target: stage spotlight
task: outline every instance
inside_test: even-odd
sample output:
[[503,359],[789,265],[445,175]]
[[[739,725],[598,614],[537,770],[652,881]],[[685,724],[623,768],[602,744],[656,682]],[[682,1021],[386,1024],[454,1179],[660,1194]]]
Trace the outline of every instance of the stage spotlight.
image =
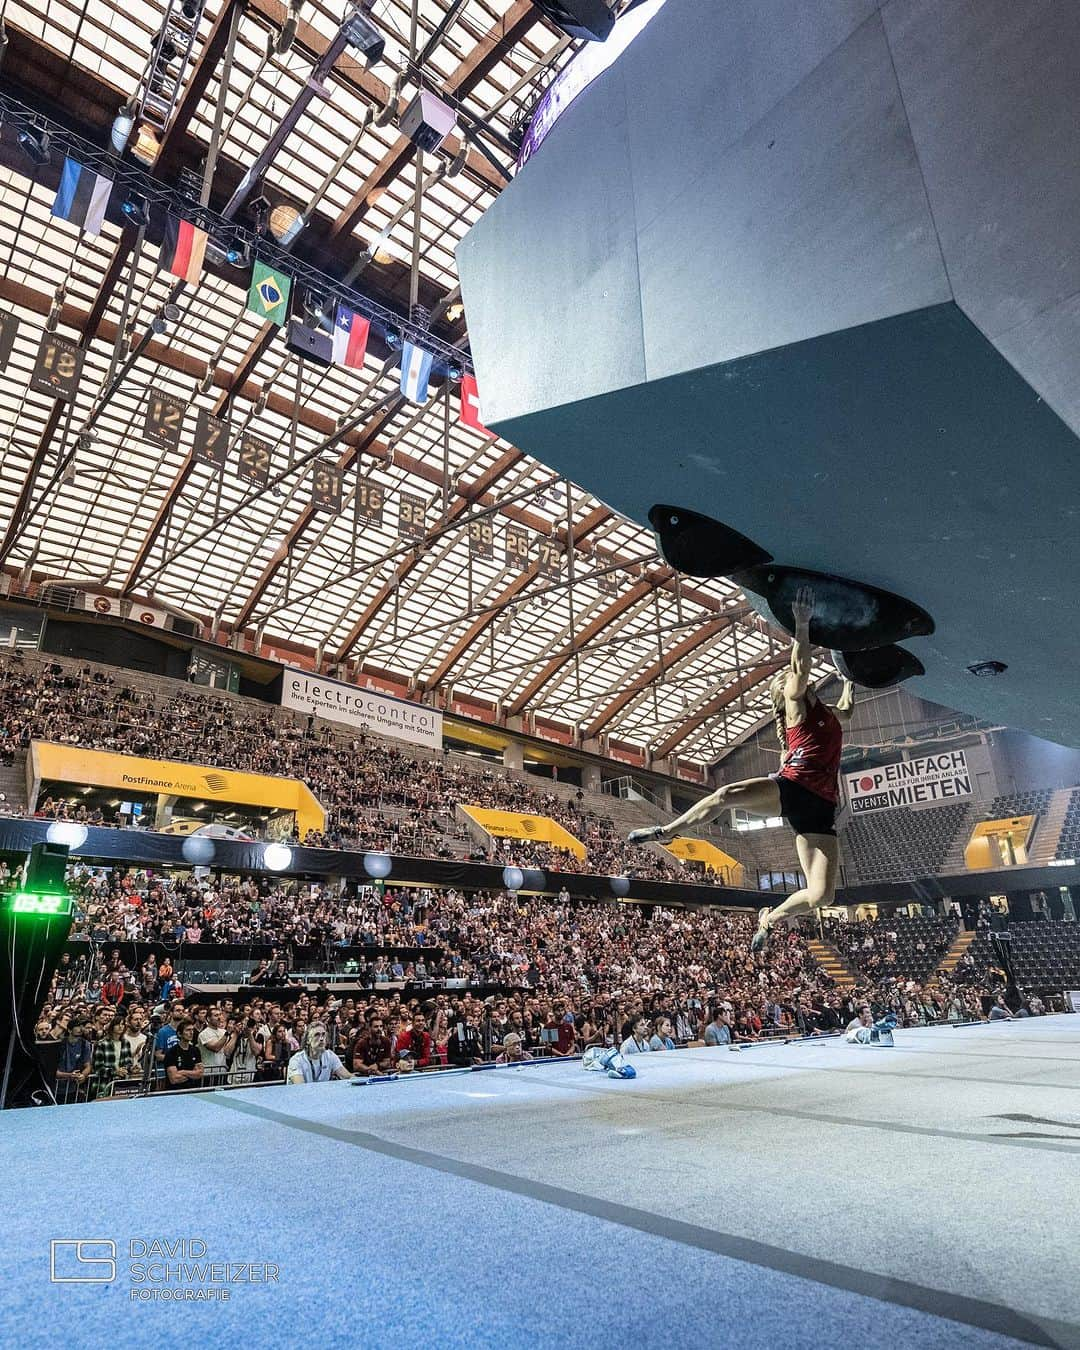
[[110,135],[110,143],[113,150],[118,154],[122,154],[126,147],[134,125],[134,117],[132,108],[127,104],[123,104],[117,113],[112,124]]
[[503,872],[503,883],[505,888],[509,891],[519,891],[524,885],[524,872],[519,868],[511,866],[506,866]]
[[287,11],[281,31],[272,41],[272,52],[278,56],[286,54],[292,47],[296,37],[299,19],[297,9],[291,5]]
[[344,23],[341,30],[350,46],[362,53],[368,66],[372,66],[382,58],[385,47],[385,39],[358,8]]
[[181,848],[182,855],[185,860],[195,866],[206,866],[212,861],[215,851],[215,846],[213,840],[204,836],[192,835],[184,839]]
[[166,302],[163,308],[163,316],[169,322],[178,322],[181,317],[181,311],[179,306],[173,302]]
[[262,859],[263,866],[269,870],[276,871],[283,871],[291,865],[293,857],[292,849],[286,845],[279,842],[273,842],[265,846]]
[[132,193],[122,202],[121,209],[122,214],[136,227],[143,228],[149,225],[149,207],[145,197],[138,194]]
[[282,245],[288,245],[297,237],[304,227],[305,222],[302,212],[292,203],[284,202],[273,207],[269,214],[268,223],[270,234]]
[[456,323],[464,314],[464,305],[460,302],[456,302],[449,305],[445,312],[445,318],[448,323]]
[[615,896],[620,898],[624,897],[628,894],[630,886],[629,878],[623,876],[609,878],[609,882],[612,892]]
[[183,15],[189,22],[195,20],[199,13],[200,5],[194,0],[183,0],[181,11]]
[[236,241],[225,250],[225,260],[232,266],[244,268],[250,265],[250,249],[248,243],[241,241]]
[[81,823],[70,821],[57,820],[51,823],[48,828],[46,838],[48,843],[56,845],[65,845],[70,849],[79,849],[85,842],[88,835],[87,827]]
[[453,178],[459,175],[463,170],[467,161],[468,151],[468,143],[463,139],[458,151],[450,162],[446,172],[447,178]]
[[369,852],[364,855],[363,862],[364,868],[369,877],[378,880],[386,878],[392,870],[392,858],[385,853]]
[[387,329],[385,336],[385,343],[389,350],[398,350],[401,346],[402,341],[401,336],[395,329]]
[[249,212],[255,232],[259,234],[264,234],[267,228],[271,209],[269,201],[262,195],[252,200],[249,205]]
[[38,124],[34,124],[20,129],[17,135],[17,143],[22,151],[32,163],[39,167],[46,165],[50,162],[51,157],[50,146],[50,137],[45,127]]

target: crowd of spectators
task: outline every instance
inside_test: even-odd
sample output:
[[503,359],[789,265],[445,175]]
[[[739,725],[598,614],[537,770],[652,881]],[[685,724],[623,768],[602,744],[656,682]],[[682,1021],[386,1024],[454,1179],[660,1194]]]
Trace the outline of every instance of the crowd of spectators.
[[[325,832],[310,831],[302,842],[313,846],[380,851],[429,857],[463,856],[515,866],[683,881],[692,873],[680,863],[644,848],[628,846],[612,819],[590,808],[583,792],[567,798],[494,768],[469,769],[445,755],[424,758],[402,749],[264,705],[244,703],[189,688],[166,697],[124,683],[123,674],[36,664],[8,657],[0,659],[0,745],[9,753],[36,738],[120,753],[182,761],[301,779],[328,812]],[[480,851],[466,826],[456,818],[455,808],[462,804],[551,817],[585,845],[586,858],[535,840],[497,839]],[[106,813],[51,796],[41,801],[39,813],[89,823],[113,823]],[[723,880],[715,874],[694,872],[693,881]]]

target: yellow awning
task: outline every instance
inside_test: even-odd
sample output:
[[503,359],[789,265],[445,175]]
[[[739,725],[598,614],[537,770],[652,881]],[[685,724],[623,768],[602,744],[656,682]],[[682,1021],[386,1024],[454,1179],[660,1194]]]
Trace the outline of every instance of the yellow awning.
[[585,859],[587,850],[583,844],[552,818],[484,808],[463,804],[462,809],[485,830],[493,836],[543,842],[570,852],[580,859]]
[[164,794],[215,801],[228,805],[247,805],[294,812],[301,841],[309,830],[323,831],[327,814],[308,787],[297,779],[254,774],[204,765],[157,760],[34,740],[30,748],[31,765],[35,779],[113,788],[126,792]]
[[690,837],[678,837],[665,846],[668,851],[681,860],[702,863],[706,868],[724,876],[728,884],[735,887],[741,887],[743,883],[743,867],[738,861],[710,842]]

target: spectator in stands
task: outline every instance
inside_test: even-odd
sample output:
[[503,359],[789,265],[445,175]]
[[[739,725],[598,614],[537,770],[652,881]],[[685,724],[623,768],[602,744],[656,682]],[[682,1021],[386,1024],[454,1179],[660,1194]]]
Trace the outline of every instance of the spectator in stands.
[[501,1053],[495,1058],[495,1063],[500,1064],[516,1063],[530,1060],[534,1057],[523,1047],[521,1037],[515,1032],[507,1032],[503,1039]]
[[167,1084],[172,1089],[192,1089],[201,1086],[204,1072],[199,1050],[194,1043],[195,1024],[189,1019],[185,1018],[179,1021],[176,1030],[176,1040],[164,1055],[164,1065]]
[[354,1073],[369,1075],[389,1073],[394,1065],[392,1042],[386,1031],[384,1019],[378,1015],[373,1015],[355,1039],[349,1057],[349,1065]]
[[291,1084],[297,1084],[329,1081],[333,1078],[351,1078],[352,1074],[333,1051],[326,1048],[326,1030],[322,1023],[315,1022],[307,1029],[303,1049],[293,1054],[288,1063],[286,1081]]
[[483,1062],[483,1050],[477,1016],[471,1013],[459,1017],[449,1036],[447,1043],[448,1063],[458,1066],[466,1066]]
[[673,1029],[671,1019],[665,1016],[661,1016],[657,1020],[654,1033],[649,1040],[649,1050],[656,1051],[674,1050],[676,1046],[673,1037]]
[[632,1022],[628,1029],[628,1033],[620,1046],[620,1051],[623,1055],[649,1052],[652,1048],[649,1036],[649,1022],[647,1018],[639,1017]]
[[165,1020],[156,1033],[154,1040],[154,1058],[157,1079],[164,1079],[166,1075],[165,1063],[167,1054],[177,1043],[179,1026],[184,1019],[183,1005],[178,1002],[171,1005],[167,1010]]
[[84,1017],[73,1013],[69,1020],[60,1022],[61,1040],[56,1078],[58,1089],[63,1086],[62,1101],[72,1097],[87,1083],[92,1070],[93,1045],[85,1035],[86,1025]]
[[398,1035],[394,1045],[394,1053],[399,1071],[406,1072],[430,1067],[432,1063],[432,1039],[427,1027],[426,1017],[421,1013],[417,1012]]
[[718,1005],[713,1010],[709,1023],[705,1026],[704,1039],[705,1046],[718,1046],[730,1044],[732,1039],[729,1017],[725,1009]]
[[207,1026],[198,1033],[197,1042],[204,1071],[204,1080],[207,1084],[224,1082],[229,1060],[235,1048],[237,1039],[235,1032],[230,1033],[226,1027],[226,1016],[221,1008],[210,1009]]
[[990,1010],[989,1015],[989,1021],[1000,1020],[1014,1020],[1014,1015],[1006,1003],[1004,994],[999,994]]
[[92,1089],[95,1096],[101,1096],[110,1090],[115,1079],[128,1076],[131,1068],[131,1054],[127,1043],[124,1038],[125,1021],[123,1015],[117,1014],[109,1019],[94,1046],[92,1065]]

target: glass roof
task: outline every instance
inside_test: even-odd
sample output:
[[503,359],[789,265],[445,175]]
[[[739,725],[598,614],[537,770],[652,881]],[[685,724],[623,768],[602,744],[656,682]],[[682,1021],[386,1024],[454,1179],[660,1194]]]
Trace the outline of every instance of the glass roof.
[[[18,336],[0,383],[0,553],[8,574],[81,581],[107,591],[163,600],[194,618],[319,650],[340,672],[387,671],[422,691],[440,688],[597,735],[708,764],[750,733],[765,716],[764,680],[785,646],[761,628],[732,583],[678,579],[656,555],[652,534],[498,438],[485,437],[458,421],[456,385],[436,391],[422,408],[395,397],[400,375],[373,349],[361,371],[313,366],[288,353],[280,332],[245,308],[247,277],[215,267],[179,300],[180,316],[130,363],[127,349],[169,297],[175,280],[158,270],[159,246],[108,220],[96,238],[51,215],[57,173],[34,169],[4,127],[0,141],[0,307],[18,317]],[[312,215],[295,248],[343,275],[376,242],[381,250],[353,282],[406,315],[412,279],[425,303],[456,304],[455,246],[508,180],[513,127],[576,48],[526,0],[419,0],[414,21],[412,0],[378,0],[368,14],[386,40],[385,58],[369,70],[347,48],[270,163],[260,190],[271,202],[290,201]],[[251,0],[239,9],[231,58],[226,50],[233,0],[210,1],[201,16],[179,99],[184,125],[163,132],[173,178],[179,164],[197,173],[220,126],[212,206],[259,154],[294,103],[347,12],[343,1],[301,3],[296,41],[283,56],[272,51],[286,11],[274,0]],[[115,111],[136,93],[170,5],[163,0],[8,0],[4,89],[104,145]],[[270,485],[257,489],[237,477],[235,438],[225,470],[190,460],[196,416],[186,413],[177,448],[153,446],[142,433],[150,390],[230,419],[232,438],[249,431],[270,445]],[[395,122],[420,82],[460,104],[460,124],[474,129],[461,172],[447,173],[461,140],[418,164]],[[67,406],[29,388],[31,370],[59,289],[63,299],[52,330],[86,348],[77,397]],[[343,507],[337,515],[310,510],[313,457],[343,468]],[[426,536],[419,544],[402,529],[401,493],[422,499]],[[376,484],[384,491],[382,524],[365,521],[356,501]],[[470,550],[468,519],[490,523],[490,558]],[[467,317],[450,308],[443,336],[467,349]],[[543,539],[556,545],[558,574],[538,573],[535,561]],[[508,531],[528,531],[531,562],[507,554]],[[96,412],[103,387],[118,369],[124,374],[113,396]],[[357,419],[356,429],[327,444],[345,417]]]

